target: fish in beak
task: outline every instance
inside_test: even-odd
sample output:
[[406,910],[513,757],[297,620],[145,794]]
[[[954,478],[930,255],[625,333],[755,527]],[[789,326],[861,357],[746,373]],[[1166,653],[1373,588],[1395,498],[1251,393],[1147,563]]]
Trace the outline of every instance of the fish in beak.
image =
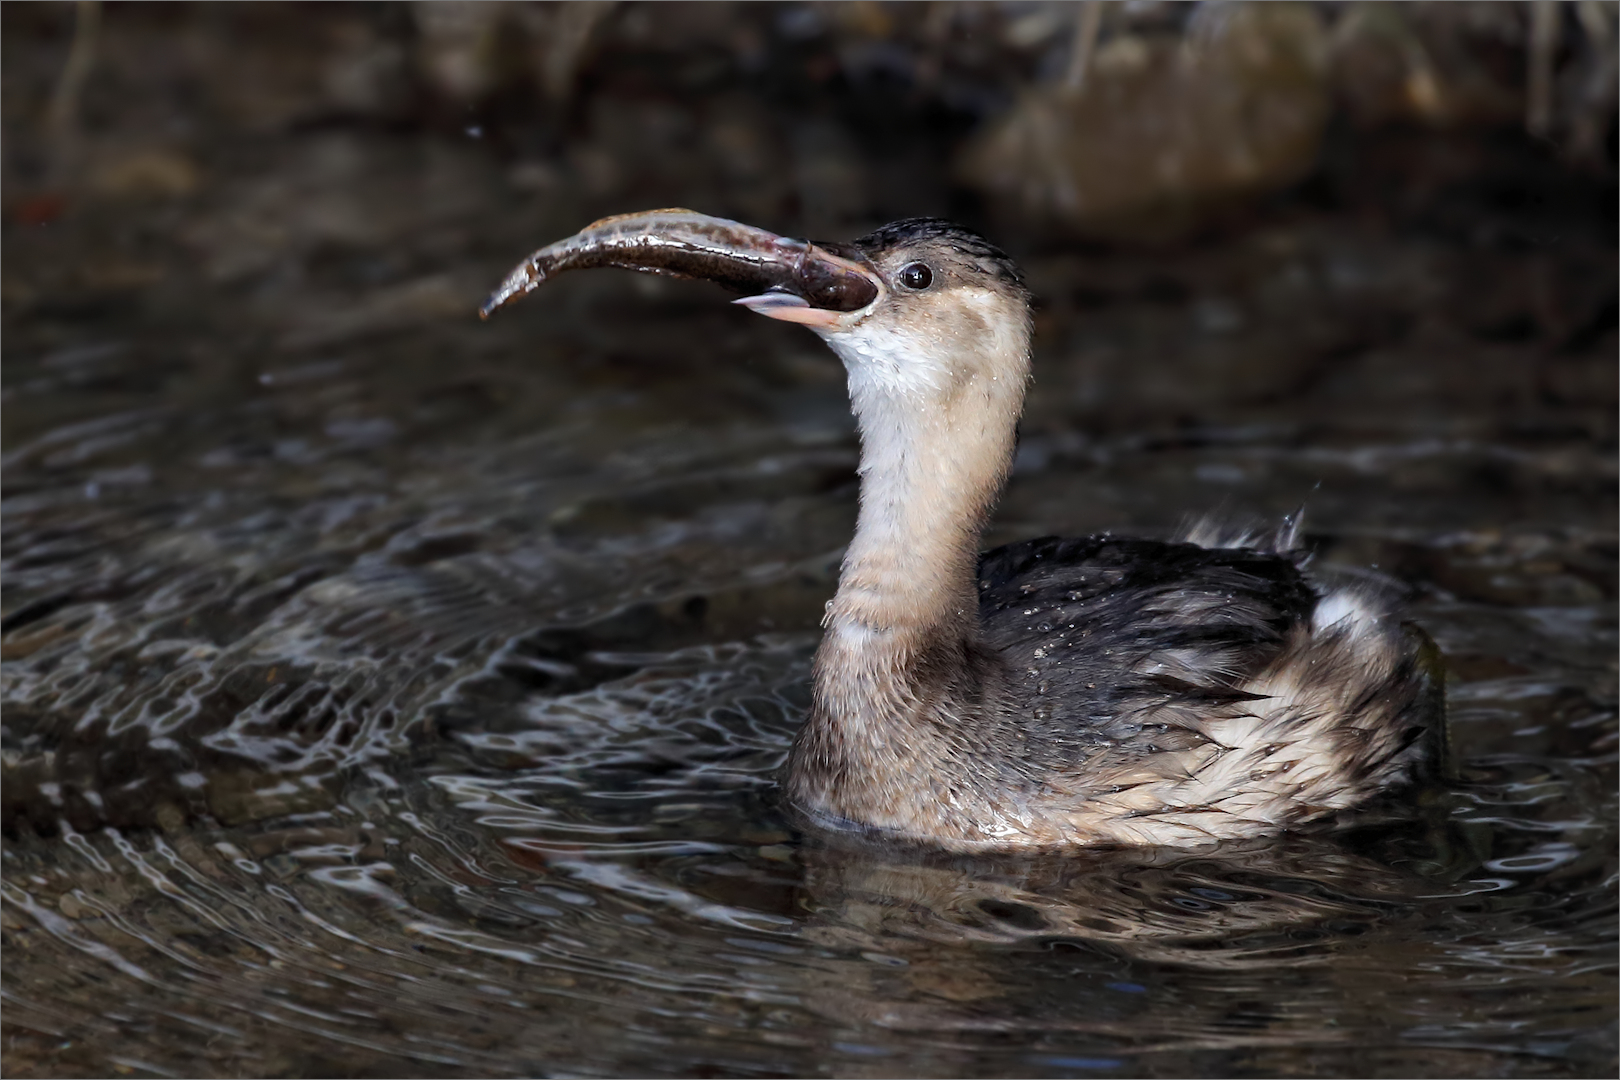
[[764,230],[683,209],[665,209],[616,216],[599,220],[575,235],[538,250],[513,270],[480,309],[482,319],[561,272],[575,269],[610,267],[713,281],[737,292],[757,292],[734,302],[768,317],[815,327],[833,327],[847,314],[867,308],[885,291],[881,278],[860,253],[843,245],[823,245],[782,237]]

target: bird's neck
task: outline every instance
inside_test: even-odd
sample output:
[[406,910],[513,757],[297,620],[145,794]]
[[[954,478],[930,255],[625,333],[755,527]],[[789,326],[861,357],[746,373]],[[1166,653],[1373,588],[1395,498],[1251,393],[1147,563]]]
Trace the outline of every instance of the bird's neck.
[[1008,472],[1027,372],[1028,326],[1022,322],[1008,331],[1004,364],[952,363],[949,355],[921,363],[871,350],[851,357],[830,340],[849,370],[851,400],[862,436],[860,508],[856,534],[845,556],[837,594],[828,607],[825,635],[816,655],[812,707],[791,752],[784,782],[794,804],[847,820],[908,831],[916,800],[897,797],[893,776],[929,774],[953,760],[949,730],[970,723],[982,709],[990,688],[975,644],[978,628],[977,556],[980,533]]
[[977,618],[975,572],[979,539],[986,517],[1000,491],[1011,441],[987,433],[942,429],[937,424],[895,424],[889,416],[874,424],[870,412],[885,411],[879,406],[858,414],[862,422],[860,505],[857,528],[843,562],[838,591],[826,618],[829,635],[848,635],[866,644],[879,634],[901,640],[921,632],[970,631]]
[[818,684],[860,668],[903,666],[943,639],[971,640],[979,625],[976,573],[980,534],[1004,483],[1011,460],[1027,369],[1027,336],[1013,339],[1011,361],[996,368],[977,363],[952,363],[950,356],[898,369],[916,376],[908,380],[848,361],[851,399],[861,436],[860,505],[857,530],[844,559],[838,590],[827,613]]

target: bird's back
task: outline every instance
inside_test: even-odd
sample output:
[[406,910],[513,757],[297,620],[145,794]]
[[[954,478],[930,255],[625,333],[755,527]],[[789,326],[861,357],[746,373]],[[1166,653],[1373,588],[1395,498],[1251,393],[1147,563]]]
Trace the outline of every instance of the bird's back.
[[1004,666],[1006,718],[1021,727],[1032,813],[1056,817],[1053,827],[1129,842],[1184,842],[1284,827],[1346,809],[1411,776],[1431,755],[1433,718],[1421,707],[1426,685],[1410,635],[1376,599],[1347,593],[1319,594],[1292,553],[1136,539],[1048,537],[1005,546],[985,554],[979,565],[980,644]]

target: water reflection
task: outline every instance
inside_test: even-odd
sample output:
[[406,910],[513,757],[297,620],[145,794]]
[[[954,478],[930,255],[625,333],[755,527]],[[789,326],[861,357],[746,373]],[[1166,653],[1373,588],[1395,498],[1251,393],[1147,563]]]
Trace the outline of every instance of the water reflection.
[[[254,763],[180,773],[169,784],[193,802],[142,803],[145,829],[73,827],[96,788],[7,776],[25,822],[57,837],[8,845],[9,964],[31,973],[11,1001],[26,1025],[83,1045],[114,1038],[138,1060],[281,1072],[359,1068],[376,1053],[417,1068],[504,1072],[588,1066],[612,1038],[616,1067],[656,1069],[676,1041],[686,1062],[749,1069],[920,1053],[942,1070],[1010,1068],[1037,1062],[981,1040],[1014,1034],[1051,1049],[1045,1064],[1108,1052],[1190,1067],[1217,1050],[1341,1046],[1352,1061],[1370,1031],[1398,1031],[1426,1046],[1467,1046],[1472,1031],[1551,1020],[1607,1001],[1604,881],[1615,870],[1598,792],[1579,765],[1518,755],[1471,761],[1466,783],[1429,795],[1421,816],[1371,823],[1350,834],[1184,852],[1101,852],[1061,858],[980,858],[801,844],[771,806],[772,779],[803,710],[816,604],[829,586],[826,558],[756,584],[628,605],[605,617],[540,629],[497,619],[499,592],[474,587],[488,566],[447,556],[433,565],[335,576],[287,601],[244,645],[186,658],[209,687],[181,723],[157,726],[149,702],[123,730],[147,732],[149,751]],[[1453,705],[1463,727],[1581,708],[1551,673],[1467,683]],[[1454,603],[1439,632],[1456,655],[1560,633],[1565,622],[1537,609],[1505,639]],[[1424,1004],[1465,988],[1498,1004],[1473,1007],[1465,1024]],[[232,714],[207,701],[245,684],[258,700]],[[377,722],[388,700],[413,724]],[[94,807],[106,820],[123,805],[103,797]],[[766,612],[787,628],[758,631]],[[176,605],[145,600],[160,619]]]
[[[1342,1046],[1345,1063],[1376,1058],[1368,1033],[1389,1032],[1410,1044],[1464,1050],[1503,1025],[1545,1024],[1607,1001],[1606,908],[1589,888],[1615,869],[1609,853],[1550,860],[1544,839],[1526,855],[1480,862],[1475,837],[1431,806],[1431,823],[1369,826],[1347,837],[1229,845],[1200,852],[1103,852],[1068,858],[987,858],[797,845],[750,791],[652,794],[632,782],[559,795],[540,781],[572,770],[552,765],[478,770],[401,783],[378,769],[351,778],[334,808],[243,828],[62,835],[49,860],[33,841],[8,847],[9,960],[31,973],[9,1001],[30,1027],[78,1040],[116,1038],[137,1060],[285,1071],[358,1067],[379,1052],[422,1074],[449,1067],[505,1073],[590,1067],[610,1038],[616,1063],[660,1072],[674,1042],[688,1065],[752,1069],[904,1054],[943,1069],[984,1069],[1102,1050],[1174,1069],[1216,1052]],[[1505,777],[1464,787],[1460,797],[1525,813],[1550,793]],[[1462,988],[1482,1000],[1462,1025],[1439,1002]],[[1566,1042],[1561,1051],[1582,1060],[1599,1049]],[[109,993],[124,1000],[115,1015],[98,1014]],[[1570,836],[1600,822],[1556,822]],[[629,795],[642,812],[626,814],[614,795]]]

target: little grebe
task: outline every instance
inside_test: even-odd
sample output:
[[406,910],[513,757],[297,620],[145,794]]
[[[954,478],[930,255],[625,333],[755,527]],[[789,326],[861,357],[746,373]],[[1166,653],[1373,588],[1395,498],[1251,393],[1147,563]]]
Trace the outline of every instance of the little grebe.
[[815,330],[843,361],[861,440],[859,518],[815,659],[813,704],[792,748],[783,783],[788,798],[815,821],[965,849],[1099,844],[1183,844],[1277,831],[1331,816],[1411,779],[1433,761],[1438,734],[1419,648],[1382,602],[1357,590],[1321,590],[1303,571],[1295,520],[1269,538],[1230,537],[1200,526],[1179,542],[1103,537],[1028,540],[979,554],[978,537],[1007,477],[1030,369],[1030,296],[1013,261],[981,236],[941,219],[898,221],[849,244],[812,244],[682,209],[608,218],[529,257],[489,299],[483,316],[567,269],[608,266],[710,280],[753,294],[735,303]]

